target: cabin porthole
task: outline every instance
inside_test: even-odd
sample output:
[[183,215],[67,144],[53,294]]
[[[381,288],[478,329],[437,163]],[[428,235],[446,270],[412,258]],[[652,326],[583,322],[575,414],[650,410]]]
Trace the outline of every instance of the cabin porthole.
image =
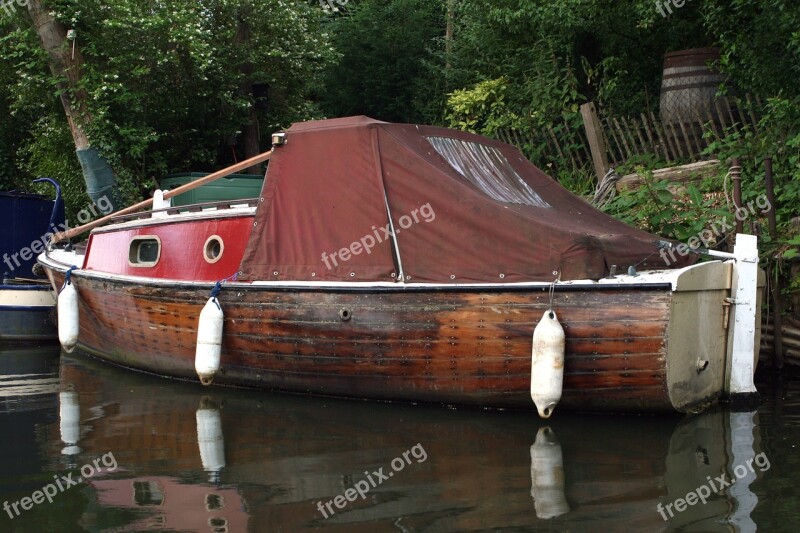
[[205,242],[203,250],[205,261],[211,264],[218,262],[222,257],[224,250],[224,243],[221,237],[217,235],[212,235]]
[[128,262],[131,267],[154,267],[160,261],[161,247],[160,237],[153,235],[147,236],[136,236],[130,241]]
[[349,321],[352,317],[352,311],[348,308],[343,308],[339,310],[339,316],[342,321]]

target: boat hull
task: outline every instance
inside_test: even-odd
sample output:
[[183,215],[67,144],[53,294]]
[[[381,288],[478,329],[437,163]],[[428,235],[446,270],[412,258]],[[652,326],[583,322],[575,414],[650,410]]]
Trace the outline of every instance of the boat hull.
[[[236,283],[226,285],[218,299],[225,313],[221,368],[214,380],[215,384],[264,388],[294,392],[377,399],[520,408],[534,408],[530,397],[531,333],[551,301],[547,287],[412,288],[279,287]],[[631,285],[558,286],[552,301],[566,335],[564,387],[559,409],[598,411],[693,411],[715,401],[723,392],[726,332],[721,321],[708,332],[699,330],[709,324],[691,317],[691,307],[705,311],[718,304],[720,318],[728,290],[723,284],[678,294],[670,284]],[[90,276],[73,275],[80,301],[80,348],[107,361],[149,372],[196,381],[194,361],[198,317],[212,285],[155,283]],[[55,287],[63,284],[63,271],[46,268]],[[717,262],[712,277],[724,280],[726,268]],[[710,362],[702,371],[695,371],[694,362],[699,356]],[[350,312],[347,321],[340,316],[342,309]],[[670,343],[670,335],[684,339]],[[683,352],[671,354],[670,345]]]
[[7,342],[54,341],[58,339],[55,318],[55,292],[47,285],[0,285],[0,341]]

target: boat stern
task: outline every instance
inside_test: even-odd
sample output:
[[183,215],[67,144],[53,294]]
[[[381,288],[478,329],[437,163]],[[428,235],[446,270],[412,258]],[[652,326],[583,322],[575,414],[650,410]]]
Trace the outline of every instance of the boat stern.
[[752,395],[756,393],[753,381],[760,337],[761,304],[765,277],[764,271],[757,268],[757,249],[754,253],[726,261],[713,261],[696,265],[677,271],[673,287],[669,326],[667,333],[667,385],[671,402],[677,411],[688,412],[698,411],[723,396]]

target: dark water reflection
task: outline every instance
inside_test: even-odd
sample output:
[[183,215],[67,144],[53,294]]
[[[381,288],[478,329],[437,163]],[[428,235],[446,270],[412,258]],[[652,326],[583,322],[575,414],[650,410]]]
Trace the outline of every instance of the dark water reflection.
[[[0,417],[2,462],[0,502],[16,502],[71,471],[79,477],[82,467],[96,460],[89,479],[65,490],[11,519],[6,511],[0,511],[0,531],[132,531],[155,530],[182,531],[497,531],[794,531],[798,516],[800,469],[796,447],[800,423],[800,381],[790,379],[758,385],[768,399],[754,412],[717,411],[693,417],[579,416],[561,412],[545,425],[534,413],[458,410],[439,407],[345,401],[216,388],[176,382],[116,368],[79,355],[59,355],[57,347],[0,350]],[[673,502],[724,474],[737,482],[678,513]],[[369,487],[363,499],[332,501],[361,481]],[[372,488],[365,480],[379,469],[394,474]],[[656,507],[673,504],[671,519],[663,520]],[[317,508],[330,501],[333,515],[326,519]]]

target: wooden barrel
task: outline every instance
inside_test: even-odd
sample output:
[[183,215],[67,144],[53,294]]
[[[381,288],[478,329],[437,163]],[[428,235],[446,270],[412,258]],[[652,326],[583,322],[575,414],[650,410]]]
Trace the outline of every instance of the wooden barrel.
[[660,110],[662,121],[668,124],[695,122],[700,118],[717,118],[714,102],[718,88],[724,82],[724,78],[715,67],[720,58],[719,48],[698,48],[665,53],[663,77],[660,98]]

